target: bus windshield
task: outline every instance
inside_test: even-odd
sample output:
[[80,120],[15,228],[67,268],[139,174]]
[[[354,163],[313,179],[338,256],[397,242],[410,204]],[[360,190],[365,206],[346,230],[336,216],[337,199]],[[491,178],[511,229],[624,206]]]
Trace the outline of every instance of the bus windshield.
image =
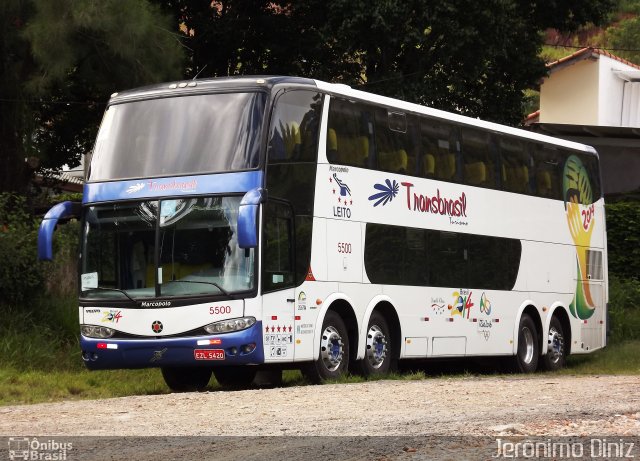
[[266,93],[226,93],[153,99],[124,103],[111,106],[106,110],[93,151],[88,180],[95,181],[162,176],[171,176],[251,169],[258,167],[260,134],[264,113]]
[[135,300],[139,298],[199,296],[229,296],[234,293],[252,290],[254,285],[254,249],[241,249],[237,244],[237,217],[241,196],[219,197],[187,198],[137,202],[87,207],[83,232],[81,287],[82,297],[90,299]]

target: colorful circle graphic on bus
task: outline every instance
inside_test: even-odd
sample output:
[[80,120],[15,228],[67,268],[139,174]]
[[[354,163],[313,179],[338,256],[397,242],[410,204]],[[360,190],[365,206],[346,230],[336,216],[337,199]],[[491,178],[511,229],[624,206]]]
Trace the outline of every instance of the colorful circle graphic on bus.
[[151,328],[154,333],[161,333],[163,330],[163,325],[159,320],[158,322],[157,320],[152,323]]
[[563,193],[568,227],[576,249],[578,278],[576,289],[573,300],[570,305],[570,311],[573,316],[583,320],[591,317],[594,313],[595,305],[592,298],[587,271],[587,252],[590,246],[592,233],[595,225],[595,219],[584,219],[585,216],[593,217],[593,192],[588,172],[580,159],[573,154],[566,161],[563,174]]

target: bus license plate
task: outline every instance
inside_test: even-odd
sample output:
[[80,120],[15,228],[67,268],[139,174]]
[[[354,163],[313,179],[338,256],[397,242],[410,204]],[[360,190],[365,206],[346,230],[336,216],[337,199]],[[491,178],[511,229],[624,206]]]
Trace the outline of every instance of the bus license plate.
[[195,360],[225,360],[225,351],[222,349],[194,349],[194,356]]

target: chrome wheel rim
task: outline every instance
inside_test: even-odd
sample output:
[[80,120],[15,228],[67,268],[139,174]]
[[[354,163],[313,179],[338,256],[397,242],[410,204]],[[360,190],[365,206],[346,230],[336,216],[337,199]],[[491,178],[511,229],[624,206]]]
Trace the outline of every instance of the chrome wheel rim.
[[380,327],[376,325],[372,325],[369,329],[367,336],[366,349],[366,358],[372,368],[376,369],[380,368],[383,364],[387,354],[387,340]]
[[534,355],[534,344],[533,333],[528,327],[524,327],[521,331],[523,341],[521,347],[523,353],[523,362],[528,364],[532,362]]
[[337,370],[343,361],[344,347],[341,336],[335,327],[331,326],[327,326],[323,332],[321,342],[321,357],[326,369],[332,372]]
[[547,353],[549,356],[549,361],[553,364],[557,364],[562,358],[564,354],[564,340],[562,335],[556,328],[552,327],[549,331],[548,340],[548,344]]

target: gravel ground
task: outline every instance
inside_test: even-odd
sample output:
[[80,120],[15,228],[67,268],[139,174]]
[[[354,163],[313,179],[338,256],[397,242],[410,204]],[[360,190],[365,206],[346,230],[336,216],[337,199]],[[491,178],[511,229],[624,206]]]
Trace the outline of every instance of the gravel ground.
[[[461,460],[460,451],[473,449],[472,439],[495,449],[495,439],[503,437],[606,437],[617,440],[621,436],[640,437],[640,376],[535,376],[437,378],[418,381],[389,381],[226,392],[193,393],[130,397],[90,401],[72,401],[0,408],[0,434],[7,436],[118,436],[103,440],[99,459],[125,459],[134,453],[140,460],[140,443],[131,443],[131,437],[145,437],[145,451],[151,458],[161,446],[166,459],[171,459],[171,452],[166,451],[172,446],[180,453],[203,458],[215,447],[216,456],[209,459],[249,459],[261,445],[261,459],[327,459],[322,450],[328,448],[336,459],[416,459],[428,452],[432,459],[433,443],[442,446],[445,435],[447,450],[454,444],[455,458]],[[305,456],[300,458],[280,454],[283,446]],[[222,439],[174,438],[169,436],[226,436]],[[246,436],[263,437],[247,444]],[[82,459],[92,459],[88,451]]]

